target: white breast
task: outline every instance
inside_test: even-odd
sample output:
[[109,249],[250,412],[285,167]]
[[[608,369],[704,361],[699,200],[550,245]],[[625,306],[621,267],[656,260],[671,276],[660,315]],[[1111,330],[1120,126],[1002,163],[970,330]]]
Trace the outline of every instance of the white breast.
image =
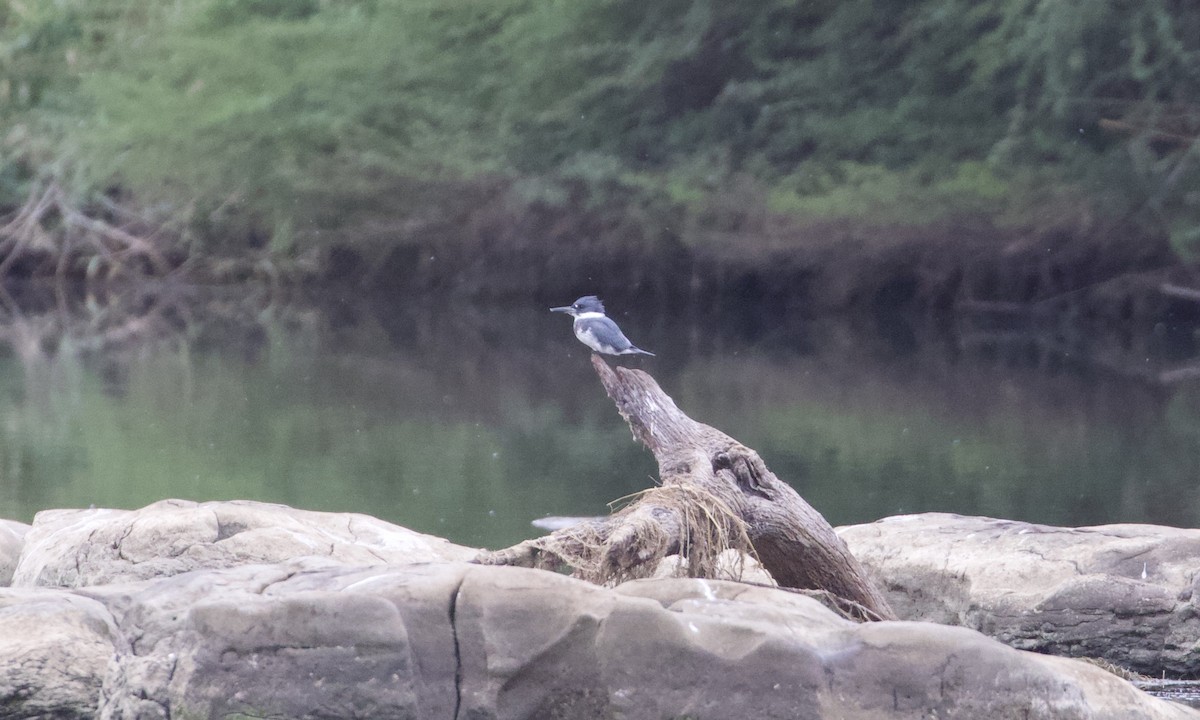
[[576,325],[574,329],[576,337],[584,344],[593,350],[599,352],[604,352],[604,350],[599,344],[594,333],[587,326]]

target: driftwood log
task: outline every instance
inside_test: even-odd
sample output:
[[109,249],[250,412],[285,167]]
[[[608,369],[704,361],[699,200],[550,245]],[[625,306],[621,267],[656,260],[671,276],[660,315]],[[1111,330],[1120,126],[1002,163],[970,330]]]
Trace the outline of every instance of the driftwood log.
[[591,361],[607,392],[630,427],[635,438],[652,451],[658,463],[661,485],[639,495],[635,501],[609,517],[587,521],[503,550],[483,553],[475,562],[571,570],[578,575],[601,583],[651,575],[666,555],[681,555],[691,576],[705,576],[718,566],[718,557],[729,548],[755,556],[781,587],[825,592],[846,601],[868,619],[895,619],[893,611],[852,553],[820,513],[770,471],[756,452],[725,434],[684,414],[648,373],[638,370],[611,367],[596,354]]

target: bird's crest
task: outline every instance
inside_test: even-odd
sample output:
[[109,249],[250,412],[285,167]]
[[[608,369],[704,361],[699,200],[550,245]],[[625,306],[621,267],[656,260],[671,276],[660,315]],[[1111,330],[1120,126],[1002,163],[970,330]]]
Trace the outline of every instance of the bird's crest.
[[592,312],[596,312],[605,313],[603,302],[596,296],[591,295],[578,298],[574,305],[582,310]]

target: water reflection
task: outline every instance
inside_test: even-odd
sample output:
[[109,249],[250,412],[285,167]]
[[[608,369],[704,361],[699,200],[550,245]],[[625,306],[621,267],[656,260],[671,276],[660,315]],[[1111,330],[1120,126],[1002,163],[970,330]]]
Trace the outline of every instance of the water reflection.
[[[653,459],[633,442],[590,369],[586,351],[542,301],[520,300],[502,306],[338,296],[283,301],[253,294],[164,288],[99,297],[26,294],[5,302],[0,329],[0,515],[28,521],[39,508],[90,505],[136,507],[164,497],[259,499],[314,509],[360,511],[466,543],[499,547],[532,534],[528,521],[543,515],[601,514],[609,501],[647,487],[656,473]],[[679,317],[679,309],[612,305],[623,328],[660,352],[660,358],[628,361],[651,371],[686,411],[749,444],[835,524],[862,521],[900,512],[940,510],[1072,525],[1119,521],[1195,525],[1200,513],[1200,390],[1187,376],[1186,342],[1100,343],[1106,354],[1040,328],[960,323],[946,327],[895,317],[819,322],[729,307],[721,318]]]

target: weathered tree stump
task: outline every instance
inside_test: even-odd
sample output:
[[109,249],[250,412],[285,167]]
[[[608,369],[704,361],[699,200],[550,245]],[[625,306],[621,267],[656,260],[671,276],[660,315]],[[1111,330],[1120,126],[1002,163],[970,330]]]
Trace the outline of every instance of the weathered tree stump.
[[607,392],[639,441],[652,451],[658,463],[662,486],[642,493],[635,502],[606,518],[588,521],[499,551],[484,553],[475,561],[486,564],[506,564],[553,569],[571,568],[577,575],[600,582],[652,575],[662,557],[676,553],[686,558],[689,574],[703,576],[714,568],[718,554],[730,548],[753,554],[781,587],[827,592],[861,607],[871,619],[895,619],[889,604],[827,521],[792,488],[773,475],[756,452],[716,429],[692,419],[682,412],[649,374],[639,370],[612,368],[595,354],[591,361]]

